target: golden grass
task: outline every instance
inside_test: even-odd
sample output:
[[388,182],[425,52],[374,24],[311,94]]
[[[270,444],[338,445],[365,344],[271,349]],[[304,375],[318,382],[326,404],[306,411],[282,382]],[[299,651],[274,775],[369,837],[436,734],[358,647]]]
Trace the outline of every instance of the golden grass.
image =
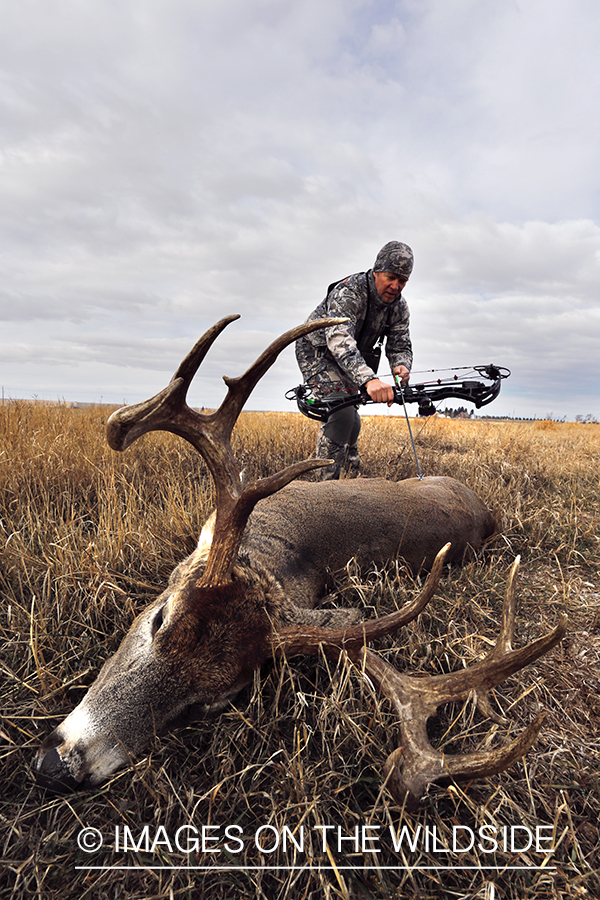
[[[503,774],[468,785],[433,786],[415,813],[398,808],[381,783],[381,764],[397,743],[394,717],[347,661],[279,660],[256,674],[254,686],[217,718],[190,724],[156,740],[149,753],[101,789],[64,798],[50,797],[35,785],[30,766],[40,740],[79,700],[105,658],[115,649],[136,612],[163,587],[171,569],[191,548],[211,505],[212,487],[203,464],[185,442],[166,434],[148,436],[122,455],[111,452],[103,440],[106,410],[9,403],[0,406],[1,708],[0,897],[81,898],[336,898],[562,898],[599,896],[600,645],[599,496],[600,426],[546,422],[516,423],[436,419],[413,422],[423,473],[452,475],[472,487],[497,514],[504,534],[476,560],[447,574],[436,597],[417,623],[379,646],[399,668],[430,674],[456,669],[481,657],[497,632],[505,581],[515,554],[522,554],[517,642],[529,641],[553,625],[564,610],[570,617],[569,635],[560,647],[495,691],[498,703],[514,724],[505,728],[483,721],[471,706],[445,709],[432,724],[432,733],[449,752],[493,746],[528,723],[541,706],[550,713],[539,740],[524,762]],[[379,841],[380,854],[357,852],[347,840],[339,851],[335,834],[324,853],[316,826],[332,825],[351,837],[357,825],[410,830],[436,826],[440,845],[451,839],[452,825],[483,826],[553,826],[556,850],[543,869],[523,869],[544,862],[543,854],[479,850],[449,857],[422,846],[395,854],[388,836]],[[240,827],[249,839],[263,825],[305,834],[305,848],[260,852],[248,838],[242,851],[186,855],[163,844],[150,851],[113,852],[115,827],[154,834],[160,825],[171,838],[185,824]],[[234,445],[250,476],[267,474],[312,454],[317,425],[296,414],[245,414],[241,418]],[[365,417],[361,445],[364,474],[396,479],[415,475],[414,461],[402,418]],[[367,615],[390,610],[412,596],[418,587],[397,564],[384,571],[357,572],[352,566],[337,579],[338,602],[363,604]],[[76,838],[83,825],[100,829],[106,844],[96,855],[79,851]],[[76,866],[142,865],[142,871],[85,871]],[[498,868],[440,871],[425,867],[449,863],[455,865]],[[192,870],[191,866],[235,865],[229,872]],[[312,869],[284,870],[311,863]]]

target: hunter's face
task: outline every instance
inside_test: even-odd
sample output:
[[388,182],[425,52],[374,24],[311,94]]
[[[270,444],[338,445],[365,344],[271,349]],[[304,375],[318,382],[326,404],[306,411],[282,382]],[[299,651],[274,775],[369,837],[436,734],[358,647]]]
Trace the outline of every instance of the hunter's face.
[[391,303],[397,299],[406,285],[408,280],[407,276],[402,276],[389,272],[374,272],[373,275],[377,292],[381,300],[386,303]]

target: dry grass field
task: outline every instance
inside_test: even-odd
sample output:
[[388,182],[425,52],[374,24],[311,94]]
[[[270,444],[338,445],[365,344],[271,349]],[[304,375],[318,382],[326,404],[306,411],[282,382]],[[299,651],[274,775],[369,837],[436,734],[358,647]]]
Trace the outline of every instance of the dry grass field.
[[[0,898],[127,898],[131,900],[256,898],[260,900],[338,898],[538,899],[600,897],[600,553],[599,540],[600,426],[433,419],[414,423],[423,473],[451,475],[471,486],[497,514],[503,534],[475,560],[445,572],[435,598],[416,622],[376,647],[402,671],[433,674],[458,669],[481,658],[497,634],[506,579],[515,555],[522,555],[516,644],[528,642],[553,626],[564,611],[570,616],[567,638],[549,654],[496,689],[494,697],[512,724],[502,727],[482,719],[470,704],[442,709],[430,732],[448,753],[492,747],[517,734],[542,707],[549,712],[543,731],[526,758],[502,774],[468,784],[433,786],[414,812],[399,807],[382,784],[381,765],[398,742],[394,714],[346,660],[280,659],[256,674],[255,682],[218,716],[187,724],[157,739],[147,753],[100,788],[57,798],[37,787],[30,768],[40,740],[78,703],[105,659],[116,649],[135,614],[163,588],[171,570],[191,548],[211,505],[212,488],[203,463],[186,443],[166,433],[145,437],[124,454],[113,454],[104,441],[105,409],[82,410],[12,402],[0,406],[0,707],[1,711]],[[311,454],[317,425],[296,414],[245,414],[236,431],[236,451],[252,475],[264,475]],[[335,603],[361,605],[367,617],[401,606],[420,586],[397,564],[385,570],[337,573]],[[402,418],[366,418],[361,443],[365,475],[399,479],[415,473]],[[457,825],[463,838],[487,825],[498,846],[477,839],[471,850],[451,849]],[[205,833],[205,846],[177,847],[174,834],[186,825]],[[91,854],[77,846],[82,828],[98,828],[103,847]],[[525,838],[542,827],[553,852],[525,847]],[[405,841],[397,853],[392,840],[405,826]],[[331,826],[324,851],[321,826]],[[181,830],[179,844],[196,834]]]

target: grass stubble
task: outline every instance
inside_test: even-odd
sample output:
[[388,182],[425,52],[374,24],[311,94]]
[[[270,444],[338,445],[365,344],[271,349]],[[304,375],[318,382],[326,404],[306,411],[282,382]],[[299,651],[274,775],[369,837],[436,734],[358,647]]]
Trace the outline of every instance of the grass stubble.
[[[40,741],[82,697],[105,659],[116,649],[135,614],[163,588],[172,568],[191,550],[212,502],[212,486],[204,464],[185,442],[166,434],[146,436],[124,454],[113,454],[104,441],[105,408],[79,409],[13,402],[0,405],[0,627],[1,705],[0,898],[85,898],[316,898],[536,898],[599,897],[600,642],[599,495],[600,427],[592,425],[433,419],[414,423],[423,473],[451,475],[472,487],[497,514],[503,534],[470,563],[445,573],[435,598],[416,622],[377,646],[401,670],[423,675],[450,671],[480,659],[497,636],[506,579],[514,557],[521,553],[516,644],[528,642],[553,626],[563,611],[570,617],[567,638],[548,655],[495,690],[496,703],[512,722],[507,728],[482,720],[471,704],[445,707],[431,724],[431,734],[449,752],[490,748],[517,734],[542,707],[549,713],[540,737],[526,758],[507,772],[466,785],[433,786],[414,812],[399,807],[382,784],[381,765],[399,741],[393,713],[347,660],[282,659],[267,665],[231,706],[217,717],[191,723],[155,740],[150,750],[100,789],[62,797],[50,796],[35,784],[30,766]],[[235,449],[250,477],[266,475],[313,453],[316,425],[297,414],[244,413],[236,430]],[[387,829],[406,827],[412,836],[436,825],[438,846],[451,846],[452,825],[471,827],[553,826],[553,855],[474,849],[447,856],[420,843],[395,853]],[[362,605],[367,616],[388,612],[411,598],[420,585],[397,562],[384,571],[357,571],[353,565],[335,578],[333,603]],[[112,850],[115,826],[138,837],[145,825],[171,836],[186,823],[196,827],[238,825],[243,829],[243,850],[185,854],[159,843],[153,852]],[[364,475],[398,479],[414,475],[414,463],[400,417],[365,417],[361,445]],[[355,852],[350,840],[338,847],[337,833],[353,837],[356,827],[379,826],[373,852]],[[76,837],[83,826],[98,828],[106,841],[93,856],[79,850]],[[275,832],[266,827],[306,836],[303,852],[289,839],[271,853]],[[325,853],[316,825],[335,825]],[[149,867],[103,871],[76,868],[88,865]],[[190,866],[238,866],[226,872],[191,870]],[[263,853],[252,839],[263,826]],[[426,867],[452,865],[446,872]]]

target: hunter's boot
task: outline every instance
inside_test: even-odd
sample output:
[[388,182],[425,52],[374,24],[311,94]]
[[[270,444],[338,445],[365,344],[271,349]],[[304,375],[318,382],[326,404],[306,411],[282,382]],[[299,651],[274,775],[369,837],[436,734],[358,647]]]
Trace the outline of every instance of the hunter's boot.
[[324,432],[324,426],[320,427],[317,441],[316,456],[318,458],[334,460],[332,465],[324,467],[315,471],[315,479],[319,481],[339,479],[345,461],[347,449],[347,445],[335,442],[327,438]]
[[356,478],[360,473],[360,458],[358,448],[356,444],[347,446],[346,457],[345,459],[344,470],[348,478]]

